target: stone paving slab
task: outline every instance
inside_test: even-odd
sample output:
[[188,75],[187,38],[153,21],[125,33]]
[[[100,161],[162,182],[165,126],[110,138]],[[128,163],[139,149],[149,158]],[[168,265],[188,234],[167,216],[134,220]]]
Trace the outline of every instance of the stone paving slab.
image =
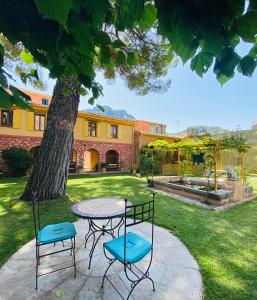
[[[87,221],[83,220],[79,220],[75,224],[77,230],[76,245],[77,277],[74,278],[73,268],[68,269],[44,276],[39,278],[39,289],[35,292],[35,240],[31,241],[25,245],[10,258],[0,270],[0,300],[54,300],[58,299],[67,300],[73,299],[80,300],[114,300],[121,298],[106,279],[104,287],[105,288],[101,289],[101,283],[102,277],[108,265],[108,262],[103,254],[102,242],[108,240],[108,236],[103,237],[97,247],[92,261],[91,270],[88,269],[89,251],[92,241],[89,241],[87,249],[84,248],[84,236],[87,231],[88,225]],[[159,300],[198,300],[202,299],[203,291],[203,285],[199,268],[194,258],[180,240],[174,236],[167,230],[156,226],[155,230],[153,263],[150,270],[150,275],[154,281],[156,286],[156,291],[152,293],[152,286],[150,280],[145,280],[136,287],[130,299]],[[117,262],[110,268],[109,277],[119,290],[126,298],[130,284],[124,275],[122,265]],[[40,271],[51,271],[54,267],[71,263],[71,258],[67,252],[64,252],[41,259]],[[136,232],[149,239],[151,235],[151,224],[143,223],[137,226]],[[145,257],[145,259],[139,263],[140,267],[146,267],[150,257]],[[45,251],[52,249],[53,245],[46,245]],[[62,248],[61,243],[58,243],[55,249]],[[62,297],[58,298],[56,292],[61,292]]]

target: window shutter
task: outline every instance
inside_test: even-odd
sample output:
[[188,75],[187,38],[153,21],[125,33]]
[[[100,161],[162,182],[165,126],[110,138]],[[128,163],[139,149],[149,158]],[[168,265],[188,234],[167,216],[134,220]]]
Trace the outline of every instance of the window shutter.
[[96,131],[97,136],[99,139],[102,135],[102,131],[101,133],[102,127],[100,122],[97,122],[97,126]]
[[18,129],[21,127],[21,111],[17,109],[16,108],[13,112],[13,128]]
[[111,136],[111,131],[110,133],[111,129],[111,125],[110,124],[106,124],[106,134],[107,138],[110,138]]
[[118,132],[118,137],[117,135],[118,139],[122,139],[122,126],[117,126],[117,132],[118,130],[117,134]]
[[27,129],[30,130],[34,130],[34,112],[27,112]]
[[88,136],[88,121],[87,120],[83,120],[83,134],[84,136]]

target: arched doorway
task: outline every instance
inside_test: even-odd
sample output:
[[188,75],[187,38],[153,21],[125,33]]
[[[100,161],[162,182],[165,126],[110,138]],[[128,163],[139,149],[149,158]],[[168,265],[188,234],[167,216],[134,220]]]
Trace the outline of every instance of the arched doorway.
[[30,153],[32,156],[34,161],[37,157],[38,157],[39,153],[40,146],[36,146],[30,149]]
[[97,172],[99,167],[99,154],[97,150],[93,149],[88,149],[90,150],[86,150],[84,156],[84,167],[85,171],[90,172]]
[[106,156],[107,170],[112,171],[116,170],[117,171],[119,167],[119,155],[117,151],[113,150],[110,150],[106,152]]

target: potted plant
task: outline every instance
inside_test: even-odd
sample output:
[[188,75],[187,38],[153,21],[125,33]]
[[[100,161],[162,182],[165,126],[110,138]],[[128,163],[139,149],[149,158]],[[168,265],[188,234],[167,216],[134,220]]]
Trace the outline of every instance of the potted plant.
[[101,170],[104,174],[106,171],[107,167],[107,163],[105,162],[101,162],[100,166],[101,168]]
[[154,186],[153,182],[153,178],[154,174],[158,174],[160,165],[158,160],[154,159],[154,157],[152,156],[150,156],[146,153],[142,153],[141,157],[140,158],[140,171],[141,175],[146,177],[147,178],[147,182],[149,187],[153,187]]

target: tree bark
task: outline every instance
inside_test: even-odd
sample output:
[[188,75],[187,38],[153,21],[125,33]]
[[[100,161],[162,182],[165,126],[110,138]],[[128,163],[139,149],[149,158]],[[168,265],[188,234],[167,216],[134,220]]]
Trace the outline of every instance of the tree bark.
[[[80,83],[75,77],[63,77],[58,79],[54,88],[53,96],[50,105],[47,118],[47,125],[43,137],[38,156],[35,161],[30,178],[24,191],[20,198],[24,200],[30,200],[34,192],[38,200],[48,199],[52,199],[64,196],[66,187],[70,157],[73,146],[74,136],[74,128],[77,116],[79,103],[80,93],[79,95]],[[69,94],[66,96],[63,95],[64,91],[68,86]]]

